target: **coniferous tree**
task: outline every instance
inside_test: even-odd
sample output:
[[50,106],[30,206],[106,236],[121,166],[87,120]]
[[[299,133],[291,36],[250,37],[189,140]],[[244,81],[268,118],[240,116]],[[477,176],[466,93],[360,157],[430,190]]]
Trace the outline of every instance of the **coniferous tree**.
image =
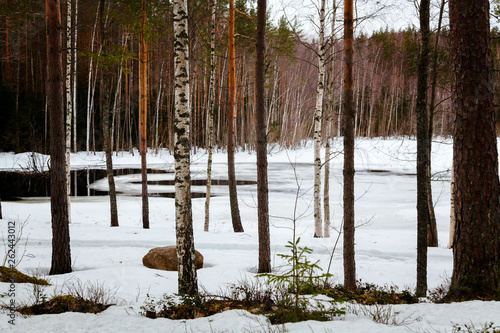
[[266,0],[258,0],[257,27],[255,80],[256,102],[256,111],[257,119],[256,123],[257,143],[257,178],[258,212],[259,255],[259,273],[271,273],[270,245],[269,222],[268,176],[267,173],[267,134],[265,100],[265,46],[266,24],[266,9],[267,5]]
[[416,295],[420,297],[425,297],[427,290],[427,240],[428,226],[430,223],[430,219],[427,187],[429,183],[426,177],[431,175],[428,172],[429,165],[428,122],[427,93],[428,87],[427,83],[429,62],[430,44],[429,10],[430,4],[430,0],[421,0],[419,8],[421,41],[421,50],[419,58],[418,71],[417,96],[416,108],[417,118],[417,220],[417,284]]
[[356,273],[355,260],[354,237],[355,230],[354,209],[354,129],[355,125],[354,120],[353,85],[353,0],[346,0],[344,3],[344,59],[345,63],[344,74],[344,107],[343,122],[344,144],[344,168],[343,173],[344,177],[344,192],[343,196],[344,212],[344,242],[343,246],[344,250],[344,287],[351,289],[356,289]]
[[52,230],[52,260],[49,274],[62,274],[71,272],[71,259],[70,242],[66,178],[65,126],[64,117],[63,89],[62,42],[62,34],[60,4],[59,0],[46,0],[47,46],[48,71],[47,90],[47,102],[50,113],[50,145],[51,167],[51,208]]
[[449,0],[452,71],[452,91],[453,107],[456,117],[454,134],[453,165],[455,176],[455,231],[453,243],[453,272],[448,297],[452,300],[461,300],[473,298],[500,298],[500,209],[497,140],[495,130],[494,91],[492,82],[493,64],[490,43],[489,0],[470,1],[464,0]]

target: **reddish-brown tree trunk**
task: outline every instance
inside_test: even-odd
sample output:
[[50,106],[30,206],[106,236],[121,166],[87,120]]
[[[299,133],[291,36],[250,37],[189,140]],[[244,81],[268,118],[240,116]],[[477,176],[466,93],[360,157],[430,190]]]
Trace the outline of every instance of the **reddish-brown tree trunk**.
[[492,82],[493,64],[490,43],[489,0],[470,1],[462,0],[450,0],[449,4],[451,33],[452,85],[452,99],[455,116],[454,149],[453,153],[456,191],[454,213],[456,221],[453,249],[453,272],[448,296],[453,300],[460,300],[474,298],[493,298],[500,299],[500,215],[497,140],[495,130],[494,91]]
[[71,272],[70,236],[69,231],[66,176],[65,125],[64,117],[63,90],[64,84],[62,66],[62,30],[59,0],[46,0],[47,44],[48,73],[47,98],[48,110],[50,110],[50,144],[51,166],[51,202],[52,236],[52,260],[49,274],[62,274]]
[[354,216],[354,141],[355,113],[353,99],[353,0],[346,0],[344,3],[344,49],[345,56],[344,83],[344,110],[343,121],[344,143],[344,168],[343,172],[344,178],[344,192],[343,196],[344,212],[344,242],[343,246],[344,274],[344,286],[349,289],[356,289],[356,283],[355,251],[354,244],[355,223]]
[[265,100],[265,50],[266,6],[267,8],[266,0],[258,0],[257,27],[256,52],[256,70],[255,74],[256,108],[257,158],[257,179],[258,213],[259,254],[259,262],[258,273],[267,273],[271,272],[270,247],[269,222],[268,183],[267,166],[267,136]]
[[143,229],[149,229],[149,208],[147,182],[147,165],[146,161],[147,145],[147,116],[148,94],[148,83],[147,81],[148,77],[147,70],[148,60],[145,24],[146,26],[146,0],[142,0],[141,34],[140,41],[140,88],[140,103],[139,107],[140,121],[140,145],[141,163],[142,185],[142,213]]
[[235,47],[235,16],[234,0],[230,0],[229,15],[229,46],[229,91],[228,114],[228,140],[227,144],[228,158],[228,177],[231,213],[234,232],[243,232],[244,230],[241,223],[241,219],[238,205],[238,201],[236,185],[235,168],[234,153],[235,155],[235,132],[234,134],[235,118],[236,92]]

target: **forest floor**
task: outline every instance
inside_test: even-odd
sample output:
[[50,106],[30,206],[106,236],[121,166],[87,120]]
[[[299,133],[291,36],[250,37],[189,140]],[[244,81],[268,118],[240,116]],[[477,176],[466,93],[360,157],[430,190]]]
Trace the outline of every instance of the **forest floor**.
[[[113,306],[98,314],[66,313],[55,315],[15,316],[15,326],[9,324],[8,310],[0,314],[0,330],[28,332],[307,332],[439,332],[478,331],[500,325],[500,302],[477,301],[447,304],[422,303],[410,305],[393,305],[362,310],[359,305],[346,305],[346,314],[327,322],[310,321],[273,326],[266,317],[241,310],[226,311],[213,316],[189,320],[149,319],[140,314],[142,306],[149,300],[177,293],[177,273],[150,269],[142,266],[142,258],[151,248],[175,244],[174,199],[160,196],[150,196],[150,230],[142,230],[139,174],[116,176],[120,228],[109,228],[109,196],[71,197],[71,252],[74,271],[70,274],[47,276],[51,262],[50,198],[42,197],[2,202],[3,219],[0,223],[0,229],[5,245],[10,221],[18,230],[23,226],[22,238],[16,249],[17,268],[24,273],[46,278],[52,285],[40,287],[19,283],[15,285],[15,297],[9,297],[11,284],[0,282],[0,302],[7,304],[13,299],[16,305],[28,304],[75,288],[104,290]],[[356,262],[358,279],[366,283],[413,290],[416,282],[416,142],[412,138],[361,140],[356,141]],[[342,154],[335,155],[331,162],[331,238],[315,238],[312,209],[313,187],[313,150],[309,141],[303,147],[286,150],[276,146],[269,148],[269,200],[270,204],[272,265],[277,270],[285,264],[279,254],[288,254],[287,242],[292,240],[291,221],[297,189],[300,196],[296,209],[302,217],[297,220],[297,231],[303,245],[312,249],[311,260],[318,260],[325,273],[332,257],[330,272],[337,283],[343,282],[342,253],[342,237],[334,250],[342,217]],[[203,232],[205,198],[193,198],[195,248],[204,255],[204,268],[198,271],[199,285],[212,294],[227,291],[230,285],[255,279],[258,256],[256,186],[251,183],[237,187],[244,233],[232,233],[227,185],[217,185],[212,188],[210,232]],[[432,168],[434,176],[433,191],[439,236],[439,247],[428,249],[428,286],[431,291],[447,281],[452,271],[452,251],[448,249],[450,204],[450,172],[452,161],[452,141],[438,139],[433,143]],[[33,164],[44,165],[48,157],[43,155],[0,153],[0,170],[22,170]],[[239,151],[236,155],[237,180],[256,181],[255,152]],[[72,169],[101,168],[105,165],[103,153],[89,155],[82,152],[70,155]],[[165,149],[156,154],[148,155],[148,168],[173,171],[173,156]],[[150,191],[156,193],[174,192],[169,182],[174,177],[172,172],[150,174],[148,180],[158,182],[149,186]],[[202,184],[206,176],[206,152],[200,149],[192,157],[192,178]],[[226,154],[220,151],[214,154],[213,179],[227,180]],[[114,168],[138,168],[140,163],[139,153],[133,156],[126,152],[114,157]],[[93,189],[106,191],[107,181],[101,180],[88,185]],[[386,324],[373,321],[373,313],[387,316]],[[193,192],[205,193],[204,185],[193,185]],[[332,151],[340,151],[343,143],[335,140]],[[1,245],[0,259],[4,258],[5,251]]]

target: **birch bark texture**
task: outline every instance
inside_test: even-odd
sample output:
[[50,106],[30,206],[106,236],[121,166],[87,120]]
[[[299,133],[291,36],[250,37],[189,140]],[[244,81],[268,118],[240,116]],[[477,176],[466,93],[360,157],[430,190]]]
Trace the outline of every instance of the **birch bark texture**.
[[216,12],[217,0],[213,0],[212,4],[211,21],[210,57],[209,86],[208,88],[209,92],[207,108],[208,124],[207,147],[208,151],[207,172],[206,194],[205,207],[205,216],[204,231],[209,232],[210,216],[210,199],[211,189],[212,169],[214,134],[215,86],[215,73],[216,61],[215,57],[216,25]]
[[47,104],[50,111],[50,146],[51,168],[51,211],[52,233],[52,255],[51,266],[49,274],[62,274],[71,272],[71,259],[70,242],[66,178],[65,125],[64,117],[63,86],[62,41],[62,31],[60,7],[60,0],[46,0],[47,46],[48,71],[47,98]]
[[190,181],[190,113],[189,53],[188,16],[187,0],[174,0],[173,4],[174,24],[174,38],[175,112],[174,139],[175,177],[175,206],[178,273],[178,292],[182,295],[194,295],[198,293],[197,276],[195,261],[195,253],[193,232],[192,209]]
[[66,146],[66,176],[68,203],[68,222],[71,223],[71,204],[70,200],[71,190],[70,156],[71,150],[71,142],[72,118],[73,106],[72,81],[72,30],[72,1],[68,0],[67,5],[66,39],[66,66],[65,81],[66,103],[66,136],[65,140]]
[[455,178],[455,231],[453,243],[453,270],[448,297],[452,300],[464,300],[476,298],[491,299],[500,299],[500,214],[497,139],[495,129],[495,121],[493,75],[493,62],[490,41],[489,0],[470,1],[462,0],[449,0],[452,73],[452,106],[455,116],[453,159],[453,166]]
[[321,144],[321,133],[323,110],[323,105],[325,74],[325,45],[324,41],[325,19],[325,0],[321,0],[320,15],[319,38],[318,65],[318,77],[316,95],[316,102],[314,118],[314,199],[314,212],[315,230],[314,237],[323,237],[321,206],[321,158],[320,154]]

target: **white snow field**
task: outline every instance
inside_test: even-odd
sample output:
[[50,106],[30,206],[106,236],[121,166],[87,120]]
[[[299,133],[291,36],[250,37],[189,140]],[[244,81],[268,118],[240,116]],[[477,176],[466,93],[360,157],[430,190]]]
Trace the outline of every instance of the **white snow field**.
[[[387,325],[374,322],[368,315],[349,313],[329,322],[306,322],[272,326],[264,316],[257,316],[241,310],[234,310],[194,320],[149,319],[140,315],[140,309],[148,295],[159,300],[164,293],[173,294],[177,292],[177,273],[150,269],[142,266],[142,258],[151,248],[175,244],[174,199],[162,197],[150,197],[150,230],[142,229],[140,197],[129,193],[140,193],[140,184],[131,183],[141,178],[137,175],[117,176],[118,203],[120,228],[109,227],[109,196],[71,197],[71,252],[74,272],[67,274],[47,277],[52,285],[40,291],[49,297],[74,284],[99,284],[112,290],[114,305],[99,314],[68,313],[27,317],[17,316],[14,325],[9,324],[8,313],[0,313],[0,331],[25,332],[334,332],[452,332],[454,325],[467,325],[482,328],[492,322],[500,327],[500,302],[486,302],[478,301],[448,304],[421,303],[413,305],[393,305],[394,321],[403,325]],[[360,226],[356,230],[356,256],[357,278],[365,282],[413,289],[416,282],[416,143],[412,138],[360,140],[356,141],[356,220]],[[195,246],[204,256],[204,268],[198,271],[199,285],[214,293],[226,289],[229,284],[254,278],[258,260],[256,185],[240,185],[238,191],[244,233],[236,234],[232,232],[227,186],[213,186],[210,232],[203,232],[205,198],[193,199]],[[331,238],[313,238],[312,194],[313,166],[313,150],[309,141],[300,148],[285,150],[275,146],[269,148],[269,175],[272,263],[275,268],[283,264],[277,254],[288,252],[285,246],[292,236],[290,220],[284,219],[292,216],[298,181],[300,185],[300,199],[296,210],[302,215],[297,227],[302,244],[314,249],[312,256],[326,270],[338,234],[335,228],[331,230]],[[0,222],[2,236],[7,236],[8,221],[15,221],[18,228],[25,221],[23,239],[17,247],[19,270],[25,273],[47,275],[51,264],[51,230],[49,198],[31,198],[19,201],[2,202],[3,218]],[[452,154],[452,140],[438,139],[433,143],[433,190],[439,234],[439,247],[428,249],[428,289],[438,287],[452,272],[452,251],[448,249],[450,204],[449,183]],[[331,160],[331,205],[333,227],[339,229],[342,217],[342,153]],[[237,180],[256,180],[256,153],[239,151],[236,155]],[[71,168],[105,167],[103,153],[87,155],[81,152],[71,155]],[[29,164],[31,154],[1,153],[0,170],[19,170]],[[173,156],[165,150],[148,154],[148,167],[173,170]],[[192,179],[205,179],[207,152],[199,150],[192,157]],[[114,168],[140,167],[140,154],[119,153],[114,158]],[[34,297],[32,284],[15,284],[15,301],[17,305],[29,303]],[[342,256],[342,238],[334,252],[331,272],[339,284],[343,281]],[[227,179],[226,154],[218,151],[214,156],[213,179]],[[0,302],[8,302],[9,283],[0,283]],[[173,173],[149,175],[149,180],[173,179]],[[150,185],[150,191],[173,191],[173,187]],[[108,182],[98,181],[90,187],[105,190]],[[335,140],[333,150],[341,150],[342,140]],[[193,186],[193,191],[204,192],[205,186]],[[6,252],[1,245],[0,260]],[[39,155],[38,160],[49,158]]]

